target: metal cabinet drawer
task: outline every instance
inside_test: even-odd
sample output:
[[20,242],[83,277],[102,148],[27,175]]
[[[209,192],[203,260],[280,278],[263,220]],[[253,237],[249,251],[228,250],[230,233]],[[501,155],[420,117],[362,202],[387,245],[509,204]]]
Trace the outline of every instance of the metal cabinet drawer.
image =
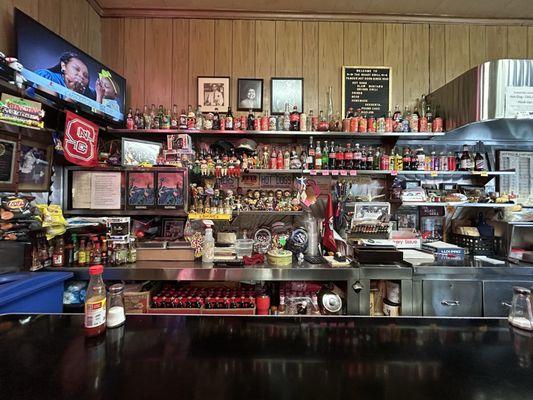
[[485,317],[507,317],[509,313],[513,292],[513,286],[520,286],[528,288],[533,286],[533,281],[493,281],[491,282],[483,281],[483,308]]
[[422,282],[423,300],[423,316],[454,316],[477,317],[482,316],[482,283],[477,281],[450,281],[426,280]]

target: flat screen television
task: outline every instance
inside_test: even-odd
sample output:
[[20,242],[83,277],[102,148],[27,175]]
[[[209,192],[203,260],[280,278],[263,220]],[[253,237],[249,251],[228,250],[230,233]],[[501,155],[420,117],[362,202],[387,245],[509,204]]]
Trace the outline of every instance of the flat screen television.
[[90,111],[115,121],[123,121],[125,112],[125,98],[126,80],[116,73],[19,10],[15,9],[15,21],[17,44],[17,57],[24,67],[22,74],[33,86],[27,90],[31,95],[36,89],[43,91],[58,97],[64,101],[76,103],[85,111]]

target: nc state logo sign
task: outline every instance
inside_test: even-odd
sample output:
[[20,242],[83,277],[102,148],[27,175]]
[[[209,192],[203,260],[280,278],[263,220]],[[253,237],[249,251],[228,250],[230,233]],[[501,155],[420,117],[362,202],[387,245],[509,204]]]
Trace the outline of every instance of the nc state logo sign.
[[97,160],[98,126],[70,112],[67,112],[63,147],[66,159],[73,163],[84,166],[90,166],[96,164]]

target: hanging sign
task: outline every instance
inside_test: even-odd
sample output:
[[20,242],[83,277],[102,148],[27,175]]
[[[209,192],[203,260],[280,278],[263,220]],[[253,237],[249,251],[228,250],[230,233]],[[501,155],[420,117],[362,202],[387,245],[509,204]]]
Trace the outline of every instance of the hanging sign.
[[65,129],[63,143],[64,153],[65,157],[68,161],[81,166],[95,166],[98,162],[98,136],[99,126],[69,111],[66,111],[66,116]]
[[373,117],[378,118],[386,115],[390,109],[391,95],[391,90],[390,77],[391,71],[390,67],[354,66],[342,66],[342,112],[344,117],[349,107],[353,108],[354,112],[358,109],[368,117]]

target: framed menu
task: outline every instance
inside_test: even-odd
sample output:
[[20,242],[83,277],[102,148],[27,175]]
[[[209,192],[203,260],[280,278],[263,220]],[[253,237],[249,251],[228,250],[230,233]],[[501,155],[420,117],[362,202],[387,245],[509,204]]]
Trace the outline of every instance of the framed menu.
[[342,113],[344,117],[347,110],[351,107],[355,112],[358,108],[369,117],[377,117],[385,116],[390,109],[391,97],[391,84],[390,80],[391,72],[391,68],[383,66],[342,66]]
[[513,169],[517,172],[511,175],[504,175],[499,177],[499,192],[509,194],[513,193],[518,195],[518,202],[524,205],[533,205],[533,152],[529,151],[509,150],[502,150],[497,152],[498,156],[498,160],[499,170],[506,170]]
[[74,171],[72,177],[72,209],[85,209],[114,210],[121,209],[121,186],[122,180],[120,172],[104,172],[82,171]]

